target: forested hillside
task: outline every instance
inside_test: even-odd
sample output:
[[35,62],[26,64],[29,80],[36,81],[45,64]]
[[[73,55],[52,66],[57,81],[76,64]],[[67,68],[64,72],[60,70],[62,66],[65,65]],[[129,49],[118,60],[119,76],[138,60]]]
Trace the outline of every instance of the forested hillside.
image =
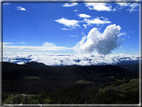
[[39,104],[37,103],[45,104],[49,103],[50,104],[102,104],[139,104],[139,82],[138,80],[139,74],[138,70],[134,69],[127,69],[126,67],[110,65],[98,66],[94,65],[90,66],[45,66],[44,64],[33,62],[22,65],[13,64],[13,63],[2,62],[2,95],[3,93],[2,99],[3,103],[11,103],[15,104],[19,103],[30,104]]

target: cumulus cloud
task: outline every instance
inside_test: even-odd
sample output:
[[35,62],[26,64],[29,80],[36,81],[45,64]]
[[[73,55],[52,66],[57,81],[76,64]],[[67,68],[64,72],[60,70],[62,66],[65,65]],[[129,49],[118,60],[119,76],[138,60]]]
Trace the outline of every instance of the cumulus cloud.
[[108,21],[107,18],[103,18],[103,20],[102,20],[98,17],[91,20],[92,19],[84,19],[84,20],[88,25],[95,24],[104,24],[111,23],[111,21]]
[[85,4],[88,8],[88,9],[92,10],[101,11],[111,11],[112,9],[111,10],[111,5],[110,5],[106,3],[85,3]]
[[80,25],[78,23],[80,22],[76,20],[71,20],[63,18],[56,20],[55,21],[68,27],[74,28]]
[[68,4],[70,3],[66,3],[62,6],[65,7],[70,7],[78,5],[78,3],[72,3]]
[[26,11],[26,9],[20,6],[17,6],[16,9],[22,11]]
[[80,42],[76,44],[77,45],[72,48],[78,53],[82,53],[83,52],[82,47],[84,44],[87,37],[84,35],[84,38],[83,36]]
[[79,14],[78,16],[82,18],[90,18],[92,16],[85,14]]
[[91,29],[87,36],[84,36],[80,42],[76,44],[76,46],[74,48],[75,51],[78,52],[91,52],[95,50],[97,50],[99,54],[103,54],[105,55],[111,53],[111,51],[120,46],[120,42],[118,37],[117,35],[119,32],[121,28],[119,25],[117,26],[114,24],[112,25],[107,26],[103,33],[100,33],[98,29],[99,28],[95,28],[97,27]]

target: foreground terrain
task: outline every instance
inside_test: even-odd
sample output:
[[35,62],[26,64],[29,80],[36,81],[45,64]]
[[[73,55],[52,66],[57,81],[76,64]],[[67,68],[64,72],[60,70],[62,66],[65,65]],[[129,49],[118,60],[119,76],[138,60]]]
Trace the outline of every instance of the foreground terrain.
[[125,66],[121,65],[113,66],[115,65],[94,66],[96,65],[88,66],[75,66],[77,65],[71,66],[46,66],[43,64],[35,62],[30,62],[23,65],[19,65],[11,63],[6,62],[2,62],[2,102],[6,104],[21,104],[19,103],[28,104],[83,104],[139,104],[139,78],[138,65]]

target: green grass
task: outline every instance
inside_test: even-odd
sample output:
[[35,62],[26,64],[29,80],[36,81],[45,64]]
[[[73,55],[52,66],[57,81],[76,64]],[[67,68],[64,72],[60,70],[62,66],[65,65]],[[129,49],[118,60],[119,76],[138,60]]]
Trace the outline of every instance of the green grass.
[[13,95],[15,94],[11,94],[7,97],[9,98],[7,98],[2,102],[6,104],[10,104],[12,102],[10,101],[14,101],[12,100],[18,96],[18,94]]
[[126,79],[120,80],[119,80],[110,85],[105,87],[106,88],[99,88],[97,95],[96,93],[96,98],[101,99],[101,101],[99,102],[105,103],[109,103],[124,104],[130,103],[137,104],[139,100],[138,101],[139,97],[139,84],[138,80],[140,79],[136,78],[133,78],[135,79],[131,79],[128,81],[124,80]]
[[139,87],[138,78],[133,78],[135,79],[131,79],[131,80],[127,82],[124,80],[118,80],[113,84],[109,86],[107,86],[104,88],[100,88],[99,91],[103,93],[107,92],[109,90],[121,91],[126,92],[127,90],[132,91],[138,91],[139,89],[138,85]]
[[[35,97],[39,97],[41,95],[33,95],[27,94],[24,96],[21,94],[11,94],[7,97],[9,98],[7,98],[2,102],[5,104],[13,104],[13,100],[19,96],[22,95],[22,97],[21,104],[25,98],[25,97],[29,98],[27,99],[32,101],[32,99],[30,98]],[[46,102],[50,102],[50,99],[46,99],[45,98]],[[11,101],[12,101],[12,102],[11,103]],[[32,104],[32,103],[31,102],[31,104]]]

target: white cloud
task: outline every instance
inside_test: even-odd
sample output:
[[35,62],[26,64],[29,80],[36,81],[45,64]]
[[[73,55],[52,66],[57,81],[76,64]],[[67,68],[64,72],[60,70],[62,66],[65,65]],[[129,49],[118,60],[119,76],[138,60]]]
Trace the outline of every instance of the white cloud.
[[84,29],[87,29],[87,25],[85,24],[82,25],[86,28]]
[[8,42],[3,42],[3,45],[11,44],[15,44],[14,43]]
[[66,3],[62,6],[65,7],[70,7],[78,5],[78,3],[72,3],[68,4],[70,3]]
[[13,43],[16,44],[25,44],[25,42],[16,42],[18,43]]
[[114,11],[118,11],[116,10],[122,9],[126,7],[130,9],[127,9],[127,11],[132,12],[137,11],[137,9],[134,9],[140,5],[137,3],[116,3],[119,5],[117,6],[112,10]]
[[134,9],[140,5],[137,3],[133,3],[129,5],[130,9],[127,9],[127,11],[132,12],[137,11],[137,9]]
[[55,44],[47,42],[46,42],[42,45],[44,46],[12,46],[4,45],[3,47],[4,52],[5,51],[9,50],[7,51],[13,50],[11,51],[15,50],[18,51],[18,50],[22,51],[20,50],[25,51],[56,51],[60,50],[73,49],[71,48],[66,47],[56,46]]
[[87,38],[84,34],[84,38],[83,36],[80,42],[76,44],[77,45],[72,48],[78,53],[82,53],[83,52],[82,47],[85,42],[85,41]]
[[65,28],[61,28],[61,30],[73,30],[71,29]]
[[71,37],[78,37],[78,35],[71,35]]
[[25,63],[23,62],[18,62],[17,64],[21,65]]
[[47,42],[46,42],[42,45],[45,46],[55,46],[55,44]]
[[80,10],[75,10],[73,11],[78,12]]
[[19,42],[15,43],[7,42],[3,42],[3,45],[15,44],[25,44],[25,42]]
[[120,9],[124,9],[122,8],[129,6],[129,3],[117,3],[117,6],[111,10],[114,12],[115,11],[120,11]]
[[117,3],[119,6],[124,7],[128,6],[130,4],[128,3]]
[[85,4],[90,10],[103,11],[111,11],[112,9],[111,10],[111,5],[110,5],[106,3],[85,3]]
[[101,29],[104,25],[104,24],[99,28],[100,31]]
[[116,11],[118,9],[115,8],[111,11]]
[[78,16],[82,18],[90,18],[92,16],[84,14],[79,14]]
[[[87,37],[85,35],[79,43],[78,42],[74,48],[75,51],[78,52],[91,52],[95,50],[99,51],[97,52],[101,54],[106,54],[104,55],[111,53],[111,51],[120,46],[120,42],[118,37],[117,35],[119,32],[121,28],[119,25],[117,26],[115,24],[107,26],[103,33],[100,33],[98,29],[99,28],[92,28],[88,34]],[[86,39],[86,43],[85,41]]]
[[17,6],[16,9],[22,11],[26,11],[26,9],[20,6]]
[[80,25],[78,23],[80,22],[76,20],[71,20],[63,18],[56,20],[55,21],[68,27],[74,28]]
[[102,16],[99,18],[105,19],[103,20],[107,20],[109,19]]
[[127,35],[127,33],[125,32],[121,33],[119,33],[118,36],[119,37],[123,35]]
[[88,25],[95,24],[102,24],[111,23],[111,21],[109,21],[106,19],[102,20],[98,17],[96,18],[95,18],[92,20],[88,19],[84,19],[84,20]]
[[132,12],[137,11],[137,9],[134,9],[140,5],[137,3],[116,3],[121,7],[118,9],[121,9],[125,7],[129,7],[129,9],[127,9],[127,11]]
[[[71,65],[75,64],[80,65],[95,65],[102,64],[100,65],[109,64],[115,64],[121,61],[138,61],[138,59],[139,55],[135,55],[119,54],[110,54],[105,56],[97,53],[85,54],[59,54],[47,53],[43,53],[35,52],[37,53],[25,52],[9,52],[4,52],[3,55],[3,61],[16,63],[20,64],[24,64],[24,62],[27,62],[26,58],[27,59],[32,59],[28,61],[34,61],[43,63],[47,65]],[[26,59],[24,61],[23,58],[25,58]],[[21,57],[22,59],[20,59]]]

